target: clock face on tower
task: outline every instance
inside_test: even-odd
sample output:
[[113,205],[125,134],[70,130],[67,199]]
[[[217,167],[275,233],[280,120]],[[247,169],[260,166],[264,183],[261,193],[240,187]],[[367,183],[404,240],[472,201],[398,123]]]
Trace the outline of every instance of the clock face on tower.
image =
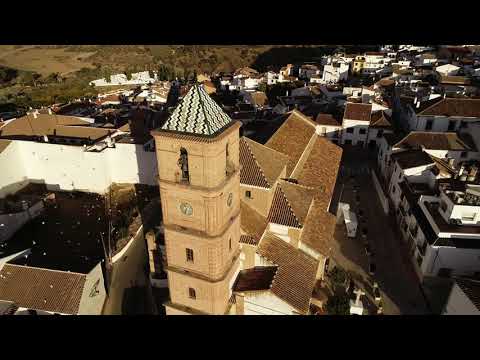
[[228,196],[227,201],[227,205],[230,207],[232,205],[233,199],[233,193],[230,193]]
[[180,208],[181,212],[185,215],[190,216],[193,214],[193,210],[192,206],[188,203],[184,202],[185,203],[181,203]]

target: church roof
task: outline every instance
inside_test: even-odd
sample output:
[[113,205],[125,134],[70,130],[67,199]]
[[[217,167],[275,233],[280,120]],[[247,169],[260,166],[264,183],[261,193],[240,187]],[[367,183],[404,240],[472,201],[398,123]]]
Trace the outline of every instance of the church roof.
[[215,135],[229,125],[233,123],[232,119],[228,116],[214,100],[208,95],[203,86],[199,84],[194,84],[178,105],[171,116],[162,127],[161,130],[178,132],[210,137]]

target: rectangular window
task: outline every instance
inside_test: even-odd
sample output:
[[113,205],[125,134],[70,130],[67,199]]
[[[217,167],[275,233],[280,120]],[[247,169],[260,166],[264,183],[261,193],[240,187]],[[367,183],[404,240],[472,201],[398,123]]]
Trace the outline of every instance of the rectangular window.
[[448,131],[454,131],[455,129],[455,127],[456,121],[452,120],[450,120],[448,126]]
[[357,144],[359,146],[363,146],[364,145],[364,141],[358,141]]
[[250,198],[252,198],[251,193],[251,191],[246,191],[245,193],[245,197],[248,198],[252,199]]
[[466,151],[462,151],[464,152],[461,152],[460,157],[462,158],[466,158],[468,154]]
[[189,294],[189,298],[192,299],[196,299],[196,293],[195,289],[191,288],[188,289]]
[[350,145],[352,144],[352,140],[345,140],[345,144]]
[[431,120],[427,120],[425,130],[431,130],[433,126],[433,121]]
[[383,129],[379,129],[381,130],[378,130],[376,136],[377,138],[381,138],[383,135]]
[[354,132],[354,128],[352,127],[350,127],[346,129],[347,133],[353,133]]
[[186,261],[188,262],[192,262],[193,264],[194,260],[194,257],[193,250],[188,248],[186,248]]
[[361,135],[366,134],[366,129],[364,128],[360,128],[359,130],[359,134],[363,134]]
[[462,129],[467,127],[467,123],[465,121],[461,121],[460,124],[460,126],[458,127],[462,128]]

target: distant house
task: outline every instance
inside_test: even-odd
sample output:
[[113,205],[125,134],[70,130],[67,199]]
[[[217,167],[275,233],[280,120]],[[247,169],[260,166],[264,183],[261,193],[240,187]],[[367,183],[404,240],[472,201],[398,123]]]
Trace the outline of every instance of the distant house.
[[341,123],[330,114],[325,114],[319,113],[315,119],[316,124],[318,124],[320,131],[319,135],[326,137],[334,143],[338,144],[341,139],[342,126]]
[[265,93],[260,91],[242,91],[241,94],[242,95],[245,102],[246,103],[253,105],[256,109],[261,109],[266,106],[268,105],[268,99]]
[[366,144],[368,128],[370,124],[371,117],[372,105],[370,104],[350,103],[346,103],[342,126],[343,127],[342,144],[347,144],[364,146]]
[[301,79],[310,79],[312,76],[320,74],[320,70],[316,65],[308,64],[304,64],[306,65],[302,65],[299,69],[299,73],[298,77]]
[[460,69],[460,67],[450,64],[444,64],[446,65],[437,66],[435,69],[437,72],[444,76],[453,76],[457,75],[457,74]]
[[10,315],[101,315],[106,297],[106,293],[103,273],[101,263],[99,263],[87,273],[81,273],[53,270],[45,268],[15,264],[5,258],[0,260],[0,303],[10,303]]
[[348,78],[349,66],[348,64],[343,62],[336,61],[331,64],[325,65],[323,70],[322,79],[323,83],[328,84],[334,84],[347,79]]

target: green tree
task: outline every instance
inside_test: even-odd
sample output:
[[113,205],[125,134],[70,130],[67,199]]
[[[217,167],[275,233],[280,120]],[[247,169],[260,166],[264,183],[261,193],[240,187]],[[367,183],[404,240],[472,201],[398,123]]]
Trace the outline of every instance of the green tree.
[[34,80],[33,75],[31,72],[22,72],[18,78],[17,77],[17,82],[23,85],[33,85]]
[[326,306],[326,310],[329,315],[349,315],[350,308],[349,299],[347,295],[345,294],[341,294],[339,295],[334,295],[327,300]]
[[265,82],[261,82],[258,87],[258,90],[266,93],[267,91],[267,83]]

